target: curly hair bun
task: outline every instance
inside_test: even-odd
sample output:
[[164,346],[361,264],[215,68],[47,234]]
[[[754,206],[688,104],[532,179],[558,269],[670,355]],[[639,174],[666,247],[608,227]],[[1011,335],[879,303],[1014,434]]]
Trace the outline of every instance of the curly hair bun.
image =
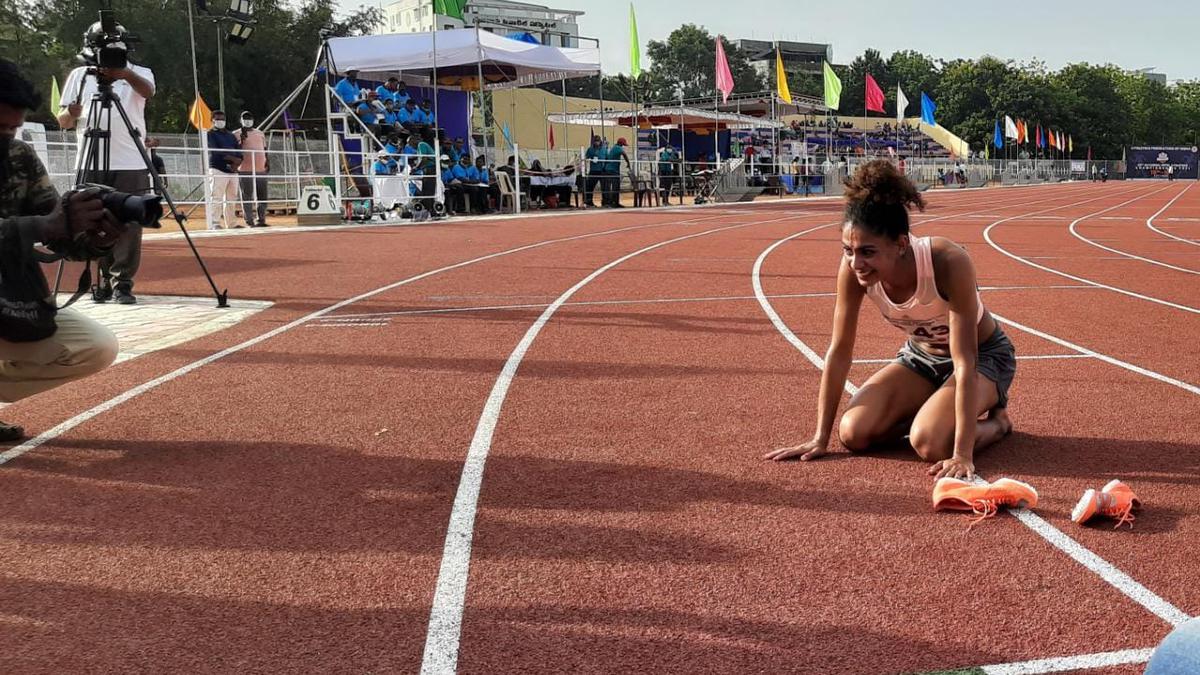
[[845,195],[848,200],[878,205],[899,205],[907,208],[911,206],[923,210],[925,206],[925,201],[912,181],[900,173],[896,166],[886,160],[878,159],[863,163],[845,183]]

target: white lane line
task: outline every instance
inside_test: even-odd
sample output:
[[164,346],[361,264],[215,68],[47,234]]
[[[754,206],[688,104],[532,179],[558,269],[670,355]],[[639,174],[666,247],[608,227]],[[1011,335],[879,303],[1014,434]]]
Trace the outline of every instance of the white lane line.
[[978,667],[987,675],[1038,675],[1071,671],[1103,668],[1121,665],[1145,663],[1149,661],[1154,651],[1153,647],[1144,649],[1130,649],[1065,657],[1059,657],[984,666]]
[[1059,345],[1076,351],[1083,355],[1089,356],[1134,373],[1177,387],[1194,394],[1200,395],[1200,387],[1118,359],[1022,324],[993,313],[993,317],[998,321]]
[[[1096,240],[1089,239],[1078,232],[1077,225],[1085,219],[1081,219],[1072,222],[1068,228],[1071,234],[1081,241],[1098,248],[1117,254],[1121,256],[1189,274],[1200,275],[1200,271],[1174,265],[1141,256],[1101,244]],[[1154,217],[1162,213],[1184,195],[1191,187],[1190,183],[1187,188],[1181,191],[1146,221],[1147,225],[1153,229],[1152,222]]]
[[[1015,357],[1018,360],[1051,360],[1068,359],[1095,358],[1092,354],[1073,354],[1026,355],[1019,355]],[[881,364],[895,362],[895,357],[891,358],[883,358],[853,359],[852,364]]]
[[[1195,246],[1200,246],[1200,242],[1179,236],[1163,230],[1154,225],[1154,220],[1170,206],[1175,200],[1171,201],[1158,212],[1146,220],[1146,224],[1149,229],[1171,239]],[[1200,219],[1194,218],[1167,218],[1164,220],[1173,221],[1195,221]],[[1175,198],[1177,199],[1190,190],[1194,183],[1189,185]]]
[[1013,510],[1013,514],[1024,524],[1071,558],[1095,574],[1129,598],[1172,626],[1177,626],[1190,619],[1189,615],[1153,592],[1106,560],[1073,539],[1030,510],[1024,508]]
[[[620,257],[595,270],[566,291],[550,304],[530,327],[510,354],[494,384],[479,419],[465,461],[449,520],[430,616],[421,669],[422,674],[451,674],[456,672],[477,505],[487,458],[503,404],[520,363],[541,330],[555,313],[570,297],[599,276],[626,261],[644,253],[675,243],[724,231],[792,219],[798,216],[787,216],[782,218],[724,226],[659,242]],[[805,230],[810,232],[833,224],[826,224]]]
[[354,303],[437,274],[496,258],[553,244],[655,227],[677,225],[716,219],[720,215],[677,221],[631,226],[538,242],[478,257],[425,272],[352,297],[311,313],[261,335],[215,353],[148,381],[72,417],[31,439],[0,454],[0,466],[56,438],[95,417],[108,411],[129,400],[202,367],[265,341],[306,323]]
[[[1035,514],[1025,509],[1014,509],[1013,512],[1021,522],[1122,593],[1172,625],[1176,625],[1187,618],[1186,614],[1160,597]],[[799,235],[792,235],[774,243],[759,256],[752,272],[752,281],[764,311],[785,339],[799,350],[820,370],[824,370],[824,360],[794,334],[784,323],[762,292],[759,276],[763,261],[775,248]],[[993,314],[997,320],[1079,352],[1199,394],[1200,388],[1104,355]],[[852,395],[859,389],[847,379],[844,389]],[[1072,206],[1097,200],[1090,199],[1068,205]]]
[[[1074,275],[1042,265],[1026,258],[1012,253],[995,242],[991,235],[992,230],[1001,224],[1016,218],[1007,218],[990,224],[984,231],[984,238],[991,247],[1008,257],[1029,266],[1069,279],[1139,299],[1196,314],[1200,314],[1200,308],[1192,307],[1112,286]],[[1107,212],[1121,207],[1157,192],[1142,195],[1076,220],[1075,222]]]

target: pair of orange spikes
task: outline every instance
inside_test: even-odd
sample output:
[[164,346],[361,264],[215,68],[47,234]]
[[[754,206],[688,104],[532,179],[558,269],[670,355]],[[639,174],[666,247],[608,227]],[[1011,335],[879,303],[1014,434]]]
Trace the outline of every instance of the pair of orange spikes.
[[[980,521],[995,516],[1001,507],[1020,508],[1036,508],[1038,500],[1038,493],[1030,484],[1007,478],[1002,478],[992,483],[977,483],[947,477],[938,480],[934,488],[932,497],[935,510],[956,510],[973,512],[976,517],[971,523],[972,527]],[[1135,517],[1132,512],[1141,508],[1141,502],[1129,486],[1119,480],[1112,480],[1100,490],[1088,489],[1071,512],[1071,519],[1081,525],[1099,516],[1117,519],[1117,528],[1126,523],[1132,528]]]

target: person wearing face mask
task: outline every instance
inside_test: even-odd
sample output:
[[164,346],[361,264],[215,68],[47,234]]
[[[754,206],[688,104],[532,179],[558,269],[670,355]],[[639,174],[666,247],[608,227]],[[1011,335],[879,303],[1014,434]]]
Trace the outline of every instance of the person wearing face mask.
[[[117,240],[126,226],[116,222],[104,208],[96,190],[74,192],[66,199],[61,199],[33,147],[15,138],[27,112],[40,108],[41,98],[12,62],[0,58],[0,291],[4,301],[0,310],[0,402],[14,402],[103,370],[115,360],[119,345],[111,330],[71,308],[54,309],[54,299],[33,249],[38,242],[53,249],[57,243],[89,230],[101,230]],[[50,314],[50,326],[22,322],[22,312],[39,305]],[[17,441],[24,436],[23,428],[0,422],[0,442]]]
[[226,127],[226,117],[223,111],[217,110],[212,113],[213,127],[207,131],[208,156],[208,174],[211,199],[211,208],[207,211],[208,229],[231,229],[235,227],[243,227],[235,219],[235,207],[238,196],[238,168],[242,161],[242,155],[237,138]]
[[269,158],[266,152],[266,139],[264,134],[256,128],[253,114],[245,110],[241,116],[241,127],[233,133],[238,142],[243,159],[238,168],[240,188],[242,200],[243,216],[248,227],[267,227],[266,216],[269,184],[267,176],[270,172]]

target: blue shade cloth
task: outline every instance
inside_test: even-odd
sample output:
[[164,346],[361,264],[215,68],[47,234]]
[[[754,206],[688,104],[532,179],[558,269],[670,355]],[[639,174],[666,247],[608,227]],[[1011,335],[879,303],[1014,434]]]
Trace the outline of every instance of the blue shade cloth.
[[516,33],[508,35],[509,38],[522,42],[533,44],[541,44],[537,37],[527,32]]
[[932,126],[936,126],[934,114],[937,108],[937,107],[933,100],[929,98],[927,94],[922,92],[921,96],[922,108],[922,113],[921,117],[923,122]]

